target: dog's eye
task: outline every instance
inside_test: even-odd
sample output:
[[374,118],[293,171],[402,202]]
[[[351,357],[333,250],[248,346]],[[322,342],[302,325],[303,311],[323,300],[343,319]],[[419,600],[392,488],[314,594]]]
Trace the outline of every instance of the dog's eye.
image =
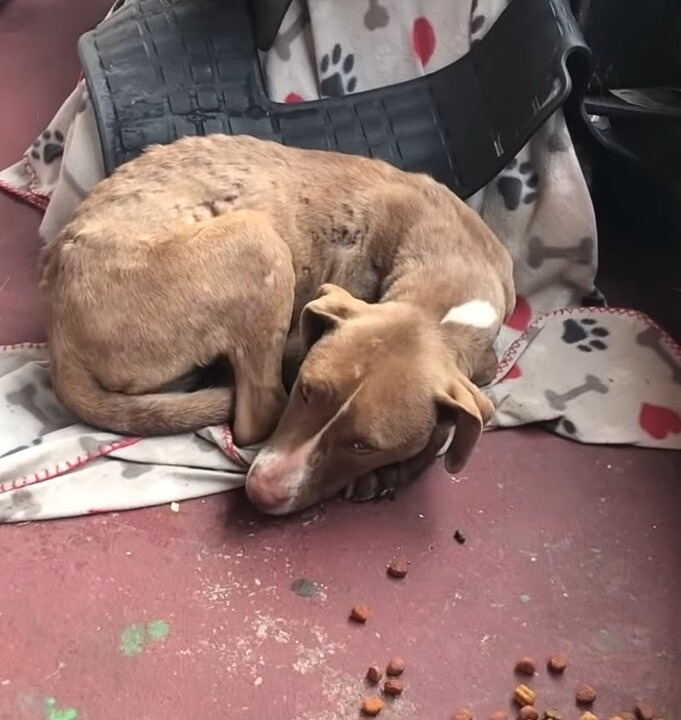
[[368,451],[372,449],[370,445],[366,441],[359,439],[355,439],[352,443],[352,447],[354,451],[360,452],[364,452]]

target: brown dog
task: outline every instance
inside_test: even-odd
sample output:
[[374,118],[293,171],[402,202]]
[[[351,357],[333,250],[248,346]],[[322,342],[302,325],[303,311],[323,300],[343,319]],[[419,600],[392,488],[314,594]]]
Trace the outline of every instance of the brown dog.
[[[253,502],[267,512],[284,513],[309,505],[346,487],[363,498],[407,480],[431,462],[450,428],[457,426],[445,458],[450,471],[463,466],[494,408],[473,383],[487,381],[497,366],[491,343],[515,304],[510,255],[481,219],[449,190],[425,175],[404,173],[383,162],[337,154],[288,148],[251,138],[214,135],[152,148],[97,186],[56,240],[45,248],[40,261],[54,388],[61,401],[88,423],[125,434],[178,433],[233,420],[235,440],[243,446],[271,437],[248,473],[246,491]],[[207,365],[233,371],[233,384],[169,393],[170,384]],[[295,367],[305,357],[288,402],[282,381],[282,361]]]

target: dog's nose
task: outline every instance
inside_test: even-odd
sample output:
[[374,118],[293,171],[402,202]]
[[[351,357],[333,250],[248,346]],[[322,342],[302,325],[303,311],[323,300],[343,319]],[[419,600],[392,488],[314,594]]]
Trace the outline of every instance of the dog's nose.
[[279,473],[274,473],[269,469],[265,469],[255,464],[248,473],[245,488],[247,496],[256,507],[265,513],[274,514],[285,512],[291,498],[285,487],[283,479]]

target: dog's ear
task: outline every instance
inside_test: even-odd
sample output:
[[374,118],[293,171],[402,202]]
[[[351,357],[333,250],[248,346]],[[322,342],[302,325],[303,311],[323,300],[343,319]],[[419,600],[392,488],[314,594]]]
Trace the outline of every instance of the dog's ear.
[[325,284],[320,287],[318,297],[303,307],[300,319],[300,333],[306,351],[327,332],[340,326],[344,321],[361,313],[366,305],[363,301],[356,298],[340,287],[332,284]]
[[453,438],[445,454],[445,466],[448,472],[456,473],[464,467],[480,437],[484,426],[494,413],[494,407],[490,400],[470,381],[459,372],[457,377],[450,379],[446,391],[437,392],[435,400],[438,414],[438,424],[455,425]]

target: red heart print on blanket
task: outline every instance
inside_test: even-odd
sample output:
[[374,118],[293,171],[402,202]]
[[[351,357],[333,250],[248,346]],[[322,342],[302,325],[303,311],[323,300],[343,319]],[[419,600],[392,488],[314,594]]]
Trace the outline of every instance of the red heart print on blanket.
[[423,17],[419,17],[414,22],[412,32],[412,46],[414,54],[418,57],[423,66],[427,64],[432,56],[436,45],[436,36],[433,27],[427,18]]
[[681,417],[678,413],[671,409],[666,407],[643,403],[639,415],[639,423],[642,428],[646,432],[652,437],[659,440],[666,438],[668,435],[681,433]]
[[522,377],[522,371],[520,367],[516,363],[506,375],[503,379],[517,379]]
[[517,296],[514,310],[511,316],[506,323],[506,325],[517,331],[522,331],[526,329],[529,324],[532,317],[532,312],[529,303],[522,296]]

